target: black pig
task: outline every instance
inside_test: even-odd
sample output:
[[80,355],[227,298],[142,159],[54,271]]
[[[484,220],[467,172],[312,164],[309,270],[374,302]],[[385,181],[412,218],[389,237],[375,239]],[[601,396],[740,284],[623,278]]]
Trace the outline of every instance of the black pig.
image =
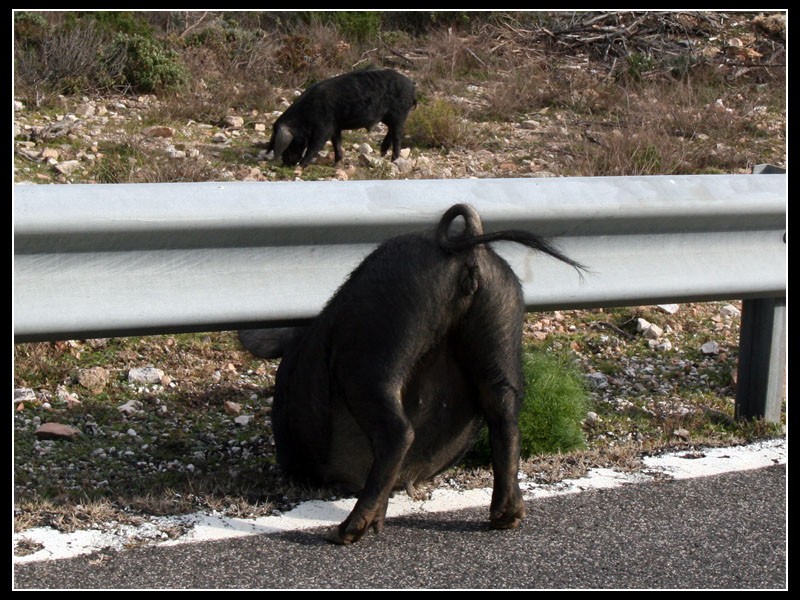
[[336,163],[343,159],[341,132],[345,130],[364,128],[370,130],[381,121],[389,128],[381,146],[381,156],[392,146],[392,160],[398,159],[403,128],[410,111],[416,104],[415,82],[394,70],[371,68],[337,76],[312,85],[276,120],[267,149],[276,160],[280,157],[285,165],[295,165],[299,162],[302,167],[306,167],[330,139],[333,145]]
[[[517,420],[523,391],[521,350],[524,309],[521,285],[509,265],[486,244],[502,240],[524,244],[580,269],[584,268],[540,238],[526,231],[506,231],[484,234],[478,213],[469,205],[458,204],[446,211],[433,234],[404,234],[384,242],[357,267],[309,327],[296,329],[292,337],[282,330],[249,330],[241,338],[247,348],[283,358],[277,373],[272,416],[278,463],[287,475],[302,482],[337,486],[359,494],[354,510],[328,537],[341,545],[358,541],[369,528],[379,531],[383,528],[390,492],[430,478],[454,463],[472,446],[483,423],[488,423],[494,480],[489,522],[496,528],[515,528],[526,514],[517,479],[520,445]],[[466,225],[461,233],[450,234],[451,223],[461,215]]]

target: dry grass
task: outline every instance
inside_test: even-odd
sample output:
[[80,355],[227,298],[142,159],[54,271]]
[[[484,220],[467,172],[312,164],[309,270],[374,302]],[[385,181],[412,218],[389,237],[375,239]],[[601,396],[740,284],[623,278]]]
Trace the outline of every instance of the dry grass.
[[772,134],[760,117],[764,108],[779,90],[769,92],[744,104],[735,94],[715,94],[685,83],[665,81],[655,83],[628,96],[626,104],[618,104],[613,117],[603,119],[603,112],[593,114],[587,124],[585,137],[570,149],[575,161],[566,174],[617,175],[694,174],[699,173],[731,173],[764,161],[764,144]]
[[440,89],[449,82],[476,79],[480,81],[485,80],[489,77],[489,65],[486,60],[480,56],[482,49],[477,43],[476,38],[470,36],[462,35],[450,28],[433,31],[426,40],[425,47],[429,59],[422,64],[418,78],[421,84],[428,88]]
[[51,500],[47,499],[35,502],[23,501],[17,502],[15,508],[15,530],[20,531],[34,527],[51,527],[62,532],[71,532],[96,525],[97,526],[115,520],[121,524],[137,526],[143,522],[143,518],[123,512],[108,499],[87,500],[79,503],[65,503],[57,499]]
[[118,144],[100,145],[101,156],[94,168],[94,178],[101,183],[160,183],[206,181],[214,179],[215,172],[211,164],[204,160],[197,158],[172,159],[160,153],[156,153],[139,137],[133,136],[126,142]]

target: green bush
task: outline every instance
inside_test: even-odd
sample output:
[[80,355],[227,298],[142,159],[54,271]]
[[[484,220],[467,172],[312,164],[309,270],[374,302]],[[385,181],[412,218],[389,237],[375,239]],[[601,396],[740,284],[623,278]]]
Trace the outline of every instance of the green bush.
[[85,11],[87,12],[69,13],[67,16],[67,23],[76,20],[93,21],[106,30],[113,33],[122,33],[130,35],[140,35],[152,39],[153,35],[153,29],[144,19],[143,13],[137,13],[129,11]]
[[[526,352],[523,356],[523,371],[526,387],[519,418],[522,459],[537,455],[565,452],[585,448],[586,443],[581,424],[589,408],[588,394],[584,384],[583,375],[568,356],[541,352]],[[468,457],[469,462],[487,464],[492,460],[488,437],[488,429],[484,427],[474,448]]]
[[188,76],[178,54],[151,38],[138,34],[120,34],[115,38],[112,54],[121,54],[125,56],[123,75],[127,83],[135,91],[147,93],[157,92],[175,88],[186,82]]
[[445,28],[453,26],[467,26],[474,21],[481,22],[489,17],[489,13],[464,11],[388,11],[383,13],[382,20],[385,28],[402,30],[417,35],[425,33],[437,28]]
[[348,11],[346,12],[335,12],[329,13],[332,17],[333,21],[343,36],[351,41],[360,42],[370,39],[376,38],[381,26],[381,13],[374,11]]
[[150,93],[172,89],[184,83],[188,77],[178,54],[154,38],[147,25],[138,18],[128,13],[104,14],[82,13],[50,23],[38,13],[20,13],[15,18],[15,81],[20,95],[28,94],[38,97],[56,93],[71,94],[88,94],[112,89],[140,93]]
[[628,83],[641,83],[644,79],[646,74],[655,67],[655,62],[652,57],[638,53],[632,53],[626,56],[625,63],[625,67],[621,75]]
[[15,44],[23,46],[32,45],[40,45],[47,32],[47,20],[39,13],[25,11],[14,13],[14,26]]
[[437,99],[427,104],[421,103],[411,114],[406,124],[405,131],[412,144],[419,147],[443,148],[448,149],[463,142],[466,138],[466,128],[459,110],[450,102],[441,99]]

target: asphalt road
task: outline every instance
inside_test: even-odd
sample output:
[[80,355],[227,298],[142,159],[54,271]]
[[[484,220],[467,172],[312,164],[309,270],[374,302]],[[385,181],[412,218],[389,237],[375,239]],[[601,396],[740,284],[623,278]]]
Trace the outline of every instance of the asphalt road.
[[338,547],[324,541],[319,530],[263,535],[210,542],[136,548],[121,552],[100,553],[69,559],[22,564],[14,567],[14,588],[250,589],[327,588],[457,589],[715,588],[738,589],[783,589],[787,588],[786,465],[693,479],[648,483],[560,496],[530,502],[524,526],[514,531],[492,531],[487,524],[488,508],[392,518],[381,535],[370,535],[354,546]]

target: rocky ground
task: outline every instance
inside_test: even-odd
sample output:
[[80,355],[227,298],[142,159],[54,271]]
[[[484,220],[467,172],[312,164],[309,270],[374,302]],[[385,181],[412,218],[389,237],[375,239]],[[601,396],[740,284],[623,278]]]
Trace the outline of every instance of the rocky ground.
[[[543,113],[516,123],[486,123],[478,125],[494,147],[505,146],[504,153],[493,149],[454,149],[447,151],[404,148],[400,159],[392,163],[376,153],[386,129],[381,123],[370,135],[363,131],[346,133],[346,160],[334,169],[330,146],[315,162],[325,168],[304,172],[264,161],[272,123],[283,110],[265,114],[230,115],[218,126],[189,120],[179,127],[168,125],[142,125],[164,103],[153,96],[95,99],[63,99],[63,113],[45,114],[29,110],[20,102],[15,103],[17,136],[16,150],[17,166],[15,178],[18,183],[103,183],[108,174],[102,163],[122,146],[131,149],[131,164],[141,155],[159,157],[166,172],[175,171],[175,180],[202,178],[210,180],[265,181],[292,178],[349,179],[398,178],[441,178],[535,176],[546,177],[561,171],[557,157],[563,144],[560,139],[572,135],[562,123],[563,115]],[[521,156],[529,153],[531,136],[548,140],[540,158],[532,160]],[[286,108],[300,90],[284,90],[282,108]],[[143,178],[158,178],[159,174],[138,173]]]
[[[754,164],[770,163],[785,167],[785,19],[781,14],[669,13],[609,13],[554,30],[523,28],[512,21],[472,35],[442,34],[423,49],[410,44],[379,56],[368,50],[369,61],[397,68],[416,80],[421,103],[410,116],[403,158],[392,164],[375,153],[386,130],[344,132],[347,155],[343,164],[333,165],[329,146],[306,172],[263,161],[272,123],[303,89],[271,87],[268,94],[248,91],[240,81],[214,90],[200,74],[189,91],[162,95],[60,96],[40,102],[36,96],[17,97],[14,103],[15,181],[22,183],[69,183],[209,180],[348,179],[581,176],[692,173],[749,173]],[[444,60],[452,62],[450,70],[437,64]],[[242,99],[246,92],[258,99]]]
[[[102,98],[63,99],[63,112],[51,114],[32,111],[19,102],[15,103],[17,141],[15,145],[15,180],[19,183],[94,183],[98,182],[215,180],[220,181],[268,181],[286,179],[333,179],[547,177],[566,175],[591,175],[592,155],[585,150],[585,143],[612,151],[627,132],[608,123],[588,123],[566,110],[543,109],[512,122],[458,122],[469,137],[480,142],[447,149],[406,147],[395,163],[377,155],[386,128],[380,123],[373,132],[346,132],[345,137],[346,158],[336,166],[329,146],[306,173],[264,160],[273,120],[283,112],[230,115],[219,126],[190,120],[178,127],[170,124],[148,124],[164,102],[153,96]],[[753,164],[768,163],[783,165],[782,115],[776,114],[763,105],[744,104],[732,109],[720,99],[701,108],[716,118],[729,115],[761,130],[766,137],[748,142],[748,147],[736,148],[727,140],[715,142],[709,133],[700,132],[685,140],[684,155],[708,152],[722,163],[735,165],[728,172],[750,173]],[[286,90],[282,105],[285,109],[298,90]],[[470,92],[480,99],[482,88],[473,85]]]

